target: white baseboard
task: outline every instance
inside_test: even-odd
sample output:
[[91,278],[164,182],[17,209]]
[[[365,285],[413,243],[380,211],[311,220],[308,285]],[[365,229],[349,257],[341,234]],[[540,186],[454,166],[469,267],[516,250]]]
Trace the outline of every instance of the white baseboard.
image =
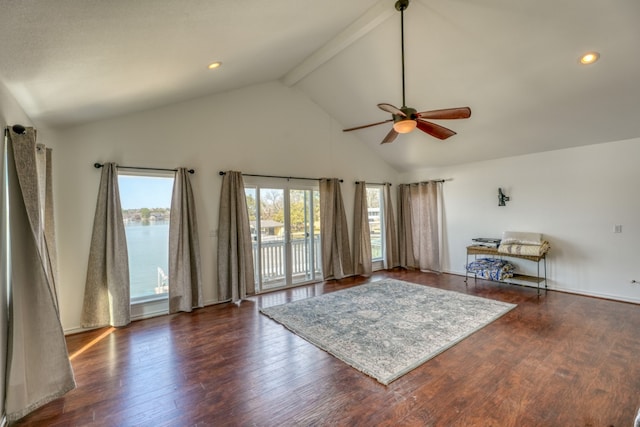
[[[169,314],[168,312],[168,308],[159,306],[154,307],[152,306],[147,306],[146,310],[138,310],[132,309],[132,313],[131,320],[136,321]],[[64,335],[70,335],[85,332],[100,328],[84,328],[78,325],[72,327],[64,329]],[[228,301],[221,302],[212,300],[204,301],[204,306],[208,306],[213,305],[220,304]],[[0,425],[0,427],[4,427],[5,426]]]
[[[584,296],[604,299],[616,301],[629,303],[640,304],[640,299],[622,296],[596,292],[588,292],[580,289],[576,289],[570,288],[554,285],[552,279],[548,278],[551,283],[546,289],[550,290],[567,293]],[[466,276],[466,272],[454,271],[443,271],[446,273],[461,276]],[[536,286],[528,285],[524,285],[532,287],[536,289]],[[469,276],[471,278],[473,277]]]
[[65,336],[67,335],[71,335],[87,331],[94,329],[98,329],[96,328],[87,329],[89,328],[83,328],[79,326],[75,326],[73,327],[67,328],[63,330]]

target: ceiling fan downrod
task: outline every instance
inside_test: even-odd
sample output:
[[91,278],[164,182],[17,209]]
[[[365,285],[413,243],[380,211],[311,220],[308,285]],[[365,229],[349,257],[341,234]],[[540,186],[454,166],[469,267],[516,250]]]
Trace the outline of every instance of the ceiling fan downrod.
[[404,10],[408,9],[409,0],[398,0],[395,4],[396,10],[400,11],[401,15],[401,53],[402,75],[402,108],[406,108],[405,91],[405,64],[404,41]]

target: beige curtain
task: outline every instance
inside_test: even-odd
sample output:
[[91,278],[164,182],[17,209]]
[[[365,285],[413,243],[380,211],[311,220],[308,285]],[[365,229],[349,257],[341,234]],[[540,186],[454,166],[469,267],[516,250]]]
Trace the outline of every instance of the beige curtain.
[[416,264],[413,249],[413,238],[411,222],[411,211],[410,188],[410,184],[402,184],[398,186],[398,242],[399,266],[406,268],[415,268]]
[[57,307],[58,303],[58,290],[57,249],[55,233],[55,229],[52,175],[52,148],[47,148],[43,145],[39,145],[40,148],[37,150],[38,164],[43,173],[46,177],[44,185],[45,190],[42,199],[44,202],[44,237],[47,247],[49,255],[49,262],[48,269],[51,279],[51,288]]
[[180,311],[190,312],[194,308],[203,306],[201,264],[196,211],[190,179],[190,175],[185,168],[178,168],[174,182],[171,205],[171,211],[169,233],[169,312],[174,313]]
[[420,183],[402,186],[401,196],[402,228],[400,236],[401,245],[400,249],[402,266],[419,269],[425,271],[441,272],[441,236],[442,182],[423,182]]
[[427,182],[412,185],[410,189],[412,202],[411,207],[412,226],[414,235],[413,244],[413,249],[419,269],[423,271],[428,271],[441,272],[440,254],[439,207],[439,196],[442,186],[442,182]]
[[220,301],[231,301],[237,303],[247,296],[255,293],[254,268],[249,219],[244,189],[242,174],[236,171],[229,171],[223,176],[220,200],[218,232],[218,285]]
[[398,245],[395,220],[394,215],[394,211],[390,192],[391,184],[385,183],[383,187],[383,210],[385,248],[384,269],[390,269],[399,266],[399,260]]
[[354,208],[354,252],[353,256],[354,274],[366,276],[371,275],[372,269],[372,262],[371,245],[370,230],[368,216],[368,211],[366,183],[360,180],[356,185]]
[[323,276],[325,280],[342,278],[353,274],[352,258],[350,250],[346,216],[342,199],[339,179],[330,179],[322,178],[319,185],[320,201],[321,247],[323,272]]
[[[36,135],[34,129],[28,127],[24,134],[16,134],[12,129],[8,129],[7,164],[7,183],[9,202],[8,222],[9,226],[9,287],[7,377],[5,391],[5,410],[9,423],[76,388],[59,315],[55,293],[55,258],[51,256],[55,251],[54,234],[46,230],[46,226],[53,224],[53,217],[47,218],[47,211],[51,216],[54,210],[44,204],[51,201],[51,166],[44,163],[47,159],[46,148],[36,146]],[[37,149],[44,153],[39,155]]]
[[115,163],[104,163],[99,188],[91,242],[85,287],[84,300],[81,322],[82,327],[100,327],[108,325],[117,327],[124,326],[130,323],[130,287],[127,245],[119,194],[117,167]]
[[[0,162],[0,249],[0,289],[8,290],[10,281],[9,249],[8,222],[8,185],[5,172],[6,171],[7,155],[6,146],[7,136],[6,132],[1,141]],[[0,384],[6,384],[6,377],[7,343],[8,323],[8,297],[7,292],[0,292],[0,341],[3,350],[0,353]],[[5,392],[4,387],[0,387],[0,413],[5,415]]]

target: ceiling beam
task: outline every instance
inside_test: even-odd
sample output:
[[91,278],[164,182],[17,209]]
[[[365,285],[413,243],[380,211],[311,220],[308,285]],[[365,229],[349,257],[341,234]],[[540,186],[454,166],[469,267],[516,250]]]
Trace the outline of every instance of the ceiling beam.
[[368,33],[396,12],[389,0],[380,0],[377,4],[367,10],[364,14],[345,29],[291,70],[282,78],[282,82],[287,86],[292,86],[332,58],[337,54]]

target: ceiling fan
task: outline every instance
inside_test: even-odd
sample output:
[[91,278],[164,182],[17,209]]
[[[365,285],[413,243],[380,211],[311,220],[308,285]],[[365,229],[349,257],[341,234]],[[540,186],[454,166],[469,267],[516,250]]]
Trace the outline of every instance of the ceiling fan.
[[471,111],[469,107],[464,107],[443,109],[419,112],[415,109],[406,106],[405,97],[405,76],[404,53],[404,10],[406,10],[409,4],[409,0],[399,0],[395,3],[395,7],[401,14],[401,40],[402,62],[402,96],[403,106],[399,108],[387,103],[381,103],[377,105],[382,110],[392,114],[392,118],[387,120],[360,126],[354,127],[342,130],[346,132],[366,128],[394,121],[393,127],[381,142],[382,144],[394,141],[399,133],[408,133],[417,128],[430,135],[442,140],[446,139],[456,134],[454,131],[424,119],[446,120],[451,119],[462,119],[471,117]]

